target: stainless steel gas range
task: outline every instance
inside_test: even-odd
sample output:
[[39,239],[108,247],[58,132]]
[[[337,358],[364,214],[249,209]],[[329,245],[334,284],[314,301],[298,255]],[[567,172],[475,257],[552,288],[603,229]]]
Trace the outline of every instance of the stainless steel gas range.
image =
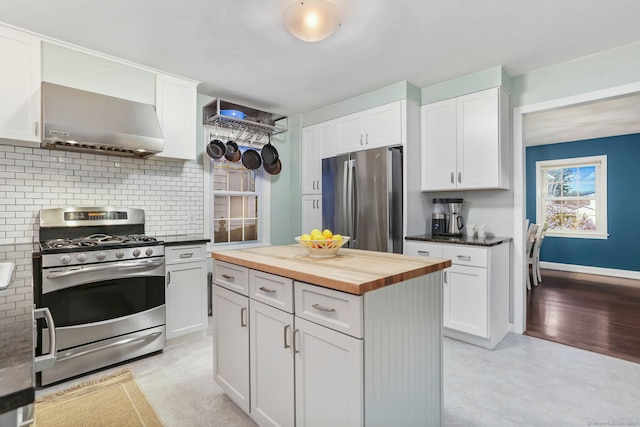
[[37,355],[55,354],[55,364],[38,375],[38,384],[43,386],[127,360],[164,349],[165,345],[165,292],[164,243],[144,234],[144,211],[139,209],[106,207],[44,209],[40,211],[40,253],[34,254],[34,297],[36,308],[47,308],[51,315],[46,323],[38,323]]

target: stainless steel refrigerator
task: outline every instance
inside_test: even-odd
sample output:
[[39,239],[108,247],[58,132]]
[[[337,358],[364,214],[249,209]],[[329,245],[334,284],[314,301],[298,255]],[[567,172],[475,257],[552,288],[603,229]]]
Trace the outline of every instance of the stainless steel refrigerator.
[[329,228],[335,233],[351,236],[347,246],[351,248],[389,252],[402,253],[403,246],[402,235],[403,229],[402,202],[402,147],[388,148],[381,148],[355,152],[322,160],[322,186],[323,228]]

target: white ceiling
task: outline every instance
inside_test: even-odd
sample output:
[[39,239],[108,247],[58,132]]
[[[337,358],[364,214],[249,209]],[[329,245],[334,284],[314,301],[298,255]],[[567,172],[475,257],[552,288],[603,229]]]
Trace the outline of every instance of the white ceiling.
[[320,43],[305,43],[291,36],[281,25],[282,10],[292,0],[112,0],[105,2],[78,0],[0,0],[0,21],[64,41],[200,81],[199,92],[268,111],[289,115],[308,111],[404,80],[423,87],[501,65],[513,76],[640,40],[640,3],[636,0],[393,0],[331,0],[343,9],[342,27],[333,36]]
[[558,143],[629,134],[640,133],[640,93],[627,96],[609,99],[567,107],[532,113],[525,116],[525,141],[528,146]]

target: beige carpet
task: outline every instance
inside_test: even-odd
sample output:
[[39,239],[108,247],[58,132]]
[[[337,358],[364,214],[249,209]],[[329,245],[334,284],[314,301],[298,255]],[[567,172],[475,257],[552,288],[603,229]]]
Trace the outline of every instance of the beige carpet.
[[35,427],[96,427],[109,426],[128,427],[141,426],[148,427],[163,426],[153,408],[135,382],[130,370],[125,370],[118,373],[89,382],[83,383],[66,390],[42,397],[36,400],[35,411]]

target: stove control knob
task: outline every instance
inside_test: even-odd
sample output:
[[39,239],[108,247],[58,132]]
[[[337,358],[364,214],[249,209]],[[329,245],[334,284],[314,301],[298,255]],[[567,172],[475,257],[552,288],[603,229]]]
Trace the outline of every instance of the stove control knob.
[[141,253],[141,251],[137,248],[133,250],[133,255],[134,257],[138,257]]
[[103,252],[98,253],[96,256],[97,259],[101,261],[105,259],[106,257],[106,253],[102,251]]
[[71,261],[71,257],[68,255],[63,255],[60,259],[60,260],[63,264],[67,264]]
[[117,250],[115,255],[116,255],[117,258],[123,258],[124,256],[124,251],[122,250]]
[[153,249],[151,248],[147,248],[145,252],[145,253],[147,256],[151,256],[153,253]]
[[86,261],[87,257],[88,256],[84,253],[81,253],[77,255],[77,260],[80,262],[82,262]]

